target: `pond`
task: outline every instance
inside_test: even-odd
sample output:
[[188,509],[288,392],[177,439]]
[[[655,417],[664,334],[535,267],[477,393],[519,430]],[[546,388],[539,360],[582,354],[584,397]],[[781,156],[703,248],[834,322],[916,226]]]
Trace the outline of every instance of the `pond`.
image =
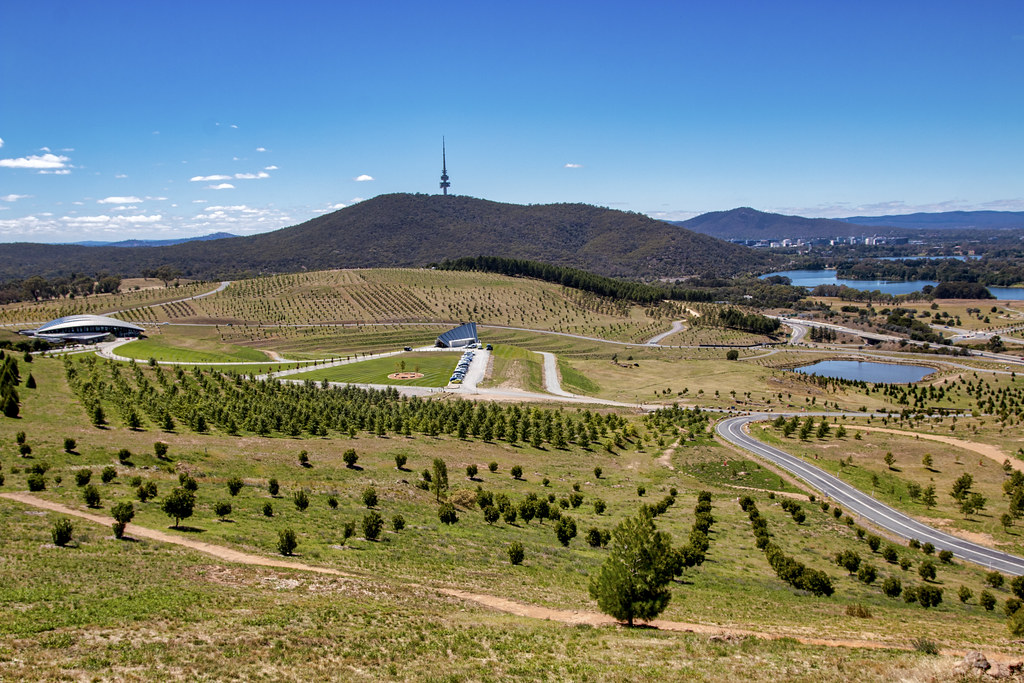
[[861,361],[822,361],[806,366],[798,367],[793,370],[804,374],[812,375],[873,383],[892,383],[899,384],[916,382],[936,371],[932,368],[922,366]]
[[[938,282],[927,280],[901,281],[867,280],[855,280],[838,278],[835,270],[792,270],[770,273],[760,277],[764,278],[775,276],[783,276],[789,278],[793,285],[811,288],[822,284],[845,285],[850,288],[865,291],[879,290],[883,293],[895,295],[906,294],[920,290],[927,285],[936,286]],[[1024,300],[1024,287],[1003,287],[989,286],[988,290],[998,300]]]

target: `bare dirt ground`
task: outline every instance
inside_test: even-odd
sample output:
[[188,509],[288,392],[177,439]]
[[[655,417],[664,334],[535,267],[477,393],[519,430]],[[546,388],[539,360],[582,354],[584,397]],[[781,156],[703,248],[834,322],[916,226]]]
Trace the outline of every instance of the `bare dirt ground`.
[[[126,531],[126,535],[133,538],[143,538],[187,547],[227,562],[294,570],[354,578],[361,577],[330,568],[314,566],[300,562],[251,554],[170,534],[131,523]],[[819,638],[785,633],[770,633],[732,627],[663,620],[654,620],[644,625],[666,631],[704,634],[731,639],[754,637],[764,639],[792,638],[804,644],[829,647],[912,650],[908,645],[880,640]],[[582,610],[563,610],[520,603],[506,598],[448,588],[434,588],[441,593],[513,615],[548,620],[571,625],[609,626],[619,624],[615,619],[602,613]],[[45,500],[24,492],[0,493],[1,497],[24,504],[80,518],[109,528],[114,519]],[[963,655],[963,651],[943,650],[944,655]],[[990,660],[995,661],[1003,658],[997,654]]]
[[1009,458],[1007,454],[992,445],[969,441],[947,436],[898,430],[887,428],[862,426],[858,425],[847,425],[847,429],[853,429],[886,433],[935,441],[972,451],[991,459],[1001,465],[1008,459],[1012,467],[1020,471],[1024,471],[1024,464]]

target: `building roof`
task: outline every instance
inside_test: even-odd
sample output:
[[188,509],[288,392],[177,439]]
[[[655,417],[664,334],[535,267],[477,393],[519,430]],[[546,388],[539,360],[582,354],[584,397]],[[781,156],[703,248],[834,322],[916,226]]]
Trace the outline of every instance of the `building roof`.
[[444,346],[451,347],[463,346],[478,342],[476,322],[468,322],[444,333],[438,337],[438,343]]
[[38,335],[54,335],[85,326],[103,326],[130,330],[142,333],[144,329],[134,324],[106,316],[82,314],[62,317],[48,322],[41,326],[34,332]]

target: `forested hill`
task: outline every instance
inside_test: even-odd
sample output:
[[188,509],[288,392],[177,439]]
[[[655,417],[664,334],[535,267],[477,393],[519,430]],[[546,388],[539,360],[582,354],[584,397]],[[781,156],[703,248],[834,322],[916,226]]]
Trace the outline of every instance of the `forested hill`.
[[677,226],[727,240],[755,240],[808,239],[870,235],[878,233],[900,233],[898,229],[883,229],[858,225],[838,220],[819,218],[810,218],[763,212],[747,207],[742,207],[730,210],[706,213],[685,221],[673,222]]
[[69,245],[0,244],[0,281],[38,275],[49,277],[79,273],[109,272],[129,276],[166,264],[178,269],[185,277],[212,279],[249,274],[352,267],[414,267],[466,256],[499,255],[585,269],[602,275],[625,277],[681,277],[691,275],[734,275],[766,267],[771,256],[640,215],[579,204],[513,205],[460,196],[386,194],[297,225],[265,234],[159,247],[85,247]]

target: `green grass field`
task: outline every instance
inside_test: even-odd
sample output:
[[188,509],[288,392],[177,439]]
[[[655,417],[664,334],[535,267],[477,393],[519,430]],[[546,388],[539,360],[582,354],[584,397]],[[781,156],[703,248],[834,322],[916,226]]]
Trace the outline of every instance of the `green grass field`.
[[118,347],[117,354],[129,358],[144,360],[154,358],[158,361],[167,361],[183,363],[219,363],[242,362],[262,362],[270,360],[266,354],[258,350],[241,346],[225,344],[190,344],[193,348],[176,346],[184,341],[181,337],[173,338],[158,336],[131,342]]
[[[289,376],[289,379],[310,380],[360,384],[386,384],[428,387],[445,387],[461,355],[454,352],[412,352],[306,372]],[[415,372],[422,373],[423,377],[415,379],[390,379],[387,375],[400,372]]]

